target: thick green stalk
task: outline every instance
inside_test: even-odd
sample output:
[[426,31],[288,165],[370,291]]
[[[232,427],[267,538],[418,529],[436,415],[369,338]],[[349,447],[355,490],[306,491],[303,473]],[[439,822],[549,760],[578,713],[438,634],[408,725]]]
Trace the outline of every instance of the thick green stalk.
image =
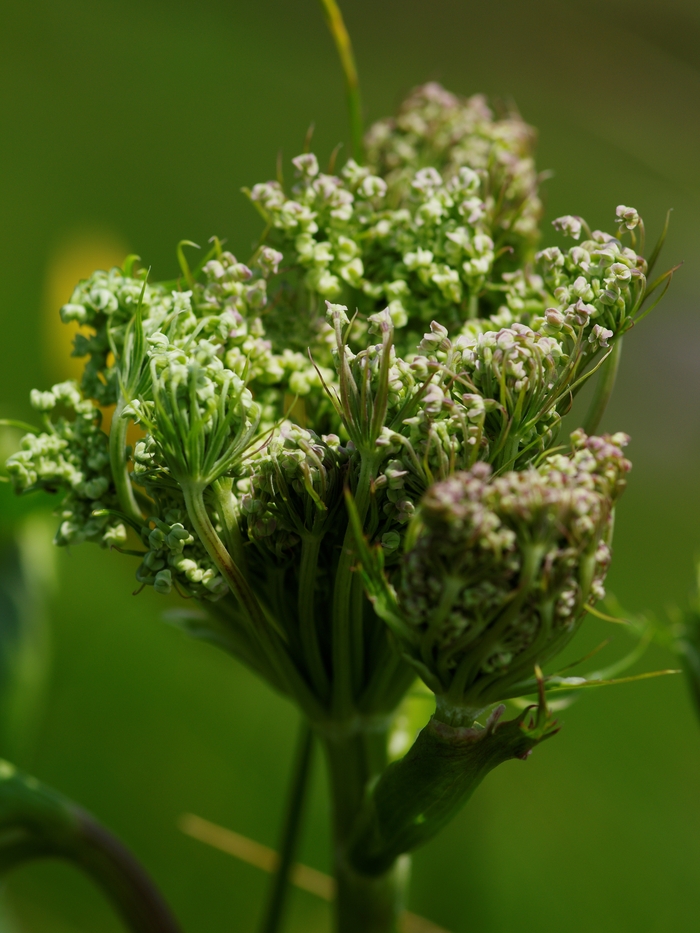
[[358,76],[351,41],[339,7],[335,0],[320,0],[327,24],[333,38],[345,78],[351,132],[353,157],[358,163],[362,163],[364,154],[363,137],[363,124],[362,107]]
[[304,719],[300,725],[298,742],[285,818],[279,850],[279,863],[272,882],[266,911],[260,933],[277,933],[281,928],[290,882],[290,873],[298,845],[304,805],[308,789],[313,746],[313,732],[308,722]]
[[127,466],[126,447],[126,438],[129,420],[123,413],[125,405],[124,399],[120,397],[113,415],[110,429],[109,444],[110,463],[120,508],[129,518],[138,523],[143,523],[143,517],[137,503]]
[[359,872],[350,864],[349,847],[363,803],[368,783],[380,773],[386,763],[386,731],[372,733],[356,732],[343,734],[339,731],[337,735],[327,733],[322,736],[327,757],[333,813],[334,873],[337,886],[335,909],[335,933],[395,933],[399,915],[403,906],[403,897],[408,878],[409,862],[405,859],[394,860],[383,872],[370,876]]
[[485,728],[452,726],[438,719],[440,709],[422,731],[405,757],[386,768],[364,799],[361,813],[355,816],[355,830],[345,853],[356,872],[381,878],[394,867],[398,857],[429,841],[450,821],[469,798],[486,774],[499,764],[511,758],[525,758],[536,744],[556,731],[556,726],[549,721],[543,709],[534,720],[527,711],[515,720],[500,722],[504,707],[500,706],[490,717]]

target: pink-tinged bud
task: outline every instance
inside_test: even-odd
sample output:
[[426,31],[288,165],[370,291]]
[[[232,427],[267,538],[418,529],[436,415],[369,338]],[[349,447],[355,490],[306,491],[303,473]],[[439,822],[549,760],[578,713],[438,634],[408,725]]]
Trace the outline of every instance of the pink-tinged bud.
[[545,319],[549,325],[559,328],[563,326],[565,322],[565,317],[558,309],[550,308],[545,311]]

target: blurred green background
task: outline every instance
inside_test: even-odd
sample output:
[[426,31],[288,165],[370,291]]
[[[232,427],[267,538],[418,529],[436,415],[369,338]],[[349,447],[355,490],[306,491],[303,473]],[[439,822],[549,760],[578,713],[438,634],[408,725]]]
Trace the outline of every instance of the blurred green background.
[[[260,223],[238,189],[274,176],[277,151],[290,158],[301,150],[308,125],[315,122],[314,148],[323,159],[348,135],[339,68],[315,0],[208,0],[27,0],[3,5],[0,34],[0,321],[0,416],[29,417],[28,391],[64,376],[56,314],[86,260],[136,251],[159,278],[174,274],[176,241],[220,235],[245,259]],[[664,263],[686,261],[662,306],[626,339],[621,378],[603,427],[632,433],[634,470],[618,515],[615,558],[608,588],[635,611],[685,601],[700,540],[700,491],[696,464],[700,447],[700,7],[694,0],[481,0],[345,0],[370,120],[390,113],[413,85],[434,78],[456,92],[512,100],[540,132],[539,166],[555,170],[545,189],[547,219],[566,213],[583,214],[593,226],[610,229],[618,202],[640,209],[653,239],[669,206],[675,208]],[[189,933],[255,930],[267,879],[261,872],[181,834],[175,823],[182,812],[192,812],[275,846],[296,724],[296,712],[241,667],[211,648],[190,641],[160,620],[167,601],[149,591],[135,597],[130,561],[87,546],[58,554],[59,586],[52,605],[53,672],[39,746],[18,763],[86,806],[126,840],[154,875]],[[525,763],[511,761],[492,775],[449,829],[416,857],[410,907],[456,933],[551,930],[652,933],[695,929],[700,909],[700,732],[680,676],[593,692],[562,715],[566,728]],[[110,933],[119,929],[102,898],[68,868],[43,864],[13,875],[5,895],[26,933]],[[327,870],[326,794],[318,759],[301,857],[316,868]],[[327,931],[329,909],[310,895],[294,892],[289,931]],[[596,622],[578,636],[578,654],[610,631]],[[673,659],[658,650],[641,667],[670,666]],[[618,631],[606,659],[630,647]]]

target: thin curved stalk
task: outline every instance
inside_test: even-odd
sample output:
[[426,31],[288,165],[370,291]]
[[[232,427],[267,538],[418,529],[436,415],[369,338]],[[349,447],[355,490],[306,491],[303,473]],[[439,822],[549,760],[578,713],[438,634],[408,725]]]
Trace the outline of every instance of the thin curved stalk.
[[362,163],[364,157],[363,134],[364,129],[359,81],[351,41],[345,25],[341,11],[335,0],[319,0],[329,29],[333,38],[343,71],[345,79],[350,123],[353,157],[358,163]]
[[290,874],[298,846],[304,806],[308,790],[311,767],[313,746],[313,733],[308,721],[303,720],[300,726],[297,747],[285,817],[279,849],[279,862],[271,884],[267,905],[260,933],[278,933],[282,925],[290,883]]
[[119,913],[135,933],[180,933],[180,927],[163,898],[141,866],[121,842],[84,811],[79,811],[78,818],[82,838],[75,860],[105,891]]
[[620,336],[614,344],[612,352],[606,361],[602,369],[591,404],[583,425],[584,431],[590,435],[595,433],[605,412],[614,388],[621,356],[622,344],[622,337]]
[[233,491],[233,480],[229,477],[222,477],[213,483],[211,487],[216,509],[223,528],[226,545],[235,561],[245,575],[247,571],[247,564],[242,537],[239,526],[239,514],[238,503]]

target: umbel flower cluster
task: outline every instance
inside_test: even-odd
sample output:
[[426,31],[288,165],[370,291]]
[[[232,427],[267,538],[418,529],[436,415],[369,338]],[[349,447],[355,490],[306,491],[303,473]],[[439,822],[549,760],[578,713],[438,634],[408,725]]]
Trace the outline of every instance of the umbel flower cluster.
[[[498,701],[533,692],[534,672],[569,642],[589,607],[604,596],[614,505],[626,482],[625,435],[595,437],[578,430],[560,444],[561,421],[587,379],[601,370],[588,431],[592,433],[610,391],[623,335],[648,311],[649,288],[643,224],[632,207],[611,211],[612,233],[592,229],[577,215],[553,222],[559,243],[537,250],[541,211],[531,129],[515,113],[496,119],[481,96],[462,100],[431,83],[413,92],[394,119],[379,122],[367,133],[365,165],[349,159],[338,172],[307,151],[292,160],[293,181],[256,183],[247,193],[266,223],[260,246],[242,263],[216,240],[198,267],[192,268],[179,244],[180,277],[153,284],[130,256],[123,268],[97,272],[77,286],[61,317],[82,325],[73,352],[86,361],[82,381],[31,394],[41,428],[26,435],[6,466],[19,493],[39,488],[63,494],[56,544],[96,541],[136,557],[138,584],[200,601],[205,612],[192,613],[191,632],[224,646],[297,703],[328,745],[332,779],[343,784],[341,746],[354,736],[381,732],[418,673],[437,697],[437,722],[467,730],[459,755],[481,743],[470,786],[502,759],[525,753],[552,729],[542,718],[474,726],[478,714]],[[382,809],[383,777],[355,834],[341,815],[338,824],[360,872],[384,872],[397,855],[431,835],[445,819],[427,819],[431,795],[443,800],[441,778],[423,771],[426,748],[387,779],[395,792],[419,801],[410,832]],[[419,741],[446,742],[444,730]],[[358,809],[365,790],[354,789]]]

